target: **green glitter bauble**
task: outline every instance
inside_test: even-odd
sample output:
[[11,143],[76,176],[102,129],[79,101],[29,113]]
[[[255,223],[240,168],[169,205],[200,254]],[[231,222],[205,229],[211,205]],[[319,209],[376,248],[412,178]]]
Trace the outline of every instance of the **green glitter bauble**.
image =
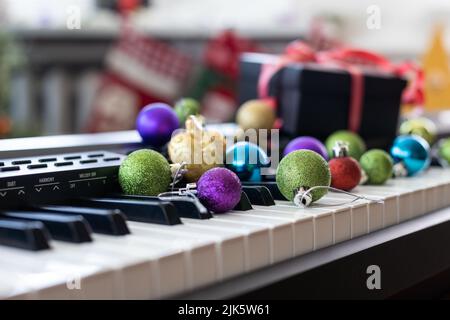
[[441,161],[443,160],[446,166],[447,164],[447,167],[450,163],[450,138],[446,138],[441,140],[440,140],[438,144],[438,155]]
[[198,115],[200,111],[200,105],[198,101],[192,98],[181,98],[175,105],[175,111],[179,119],[180,123],[180,124],[184,125],[185,122],[189,116],[194,115]]
[[361,167],[365,172],[368,178],[367,183],[372,184],[379,185],[385,183],[388,179],[392,177],[393,169],[393,161],[391,157],[388,153],[383,150],[379,149],[372,149],[363,154],[360,159],[360,163]]
[[119,170],[119,182],[124,193],[130,195],[139,195],[156,196],[161,193],[167,191],[168,187],[172,180],[170,166],[167,160],[162,155],[155,151],[147,149],[143,149],[131,153],[122,163]]
[[[307,150],[298,150],[290,153],[281,160],[277,169],[276,176],[276,181],[280,191],[286,198],[292,201],[295,195],[295,191],[302,187],[309,188],[316,186],[330,186],[331,180],[331,176],[328,164],[320,155],[313,151]],[[319,189],[311,192],[312,196],[312,202],[316,201],[322,197],[327,193],[327,189]]]
[[349,150],[348,155],[352,157],[357,160],[359,160],[361,156],[366,150],[366,146],[364,142],[359,135],[350,131],[345,130],[341,130],[335,132],[328,137],[325,143],[328,153],[331,159],[333,156],[333,148],[337,141],[343,141],[348,143]]

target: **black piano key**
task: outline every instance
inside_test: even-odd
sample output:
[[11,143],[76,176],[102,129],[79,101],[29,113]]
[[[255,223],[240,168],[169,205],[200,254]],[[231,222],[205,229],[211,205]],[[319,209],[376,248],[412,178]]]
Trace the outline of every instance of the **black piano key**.
[[31,160],[14,160],[16,161],[12,161],[11,164],[14,165],[18,165],[31,164]]
[[212,218],[212,214],[201,204],[199,200],[187,197],[179,196],[174,196],[166,199],[162,199],[158,197],[149,196],[131,195],[115,195],[112,197],[116,198],[129,199],[142,201],[161,202],[170,202],[176,207],[178,215],[181,217],[196,219],[208,219]]
[[0,219],[0,245],[8,246],[23,249],[34,251],[44,250],[50,248],[48,241],[49,239],[48,232],[45,227],[41,222],[32,222],[6,219]]
[[247,182],[243,182],[244,187],[245,186],[263,186],[269,189],[270,192],[275,200],[287,200],[282,194],[279,189],[277,183],[274,181],[251,182],[249,182],[245,181]]
[[0,217],[4,218],[31,221],[38,221],[44,224],[49,232],[52,239],[69,242],[77,243],[92,242],[90,226],[82,216],[70,216],[45,213],[38,211],[4,211],[0,213]]
[[126,199],[104,198],[87,198],[85,199],[77,199],[71,202],[72,205],[108,209],[119,209],[124,213],[128,220],[142,222],[171,225],[180,224],[182,223],[177,213],[175,206],[169,202],[153,202],[149,201],[143,202],[138,200]]
[[241,211],[245,211],[252,210],[253,208],[247,195],[244,191],[241,194],[241,198],[239,202],[235,207],[234,210]]
[[20,167],[18,166],[11,166],[9,167],[4,167],[0,168],[0,171],[3,172],[18,171],[20,170]]
[[98,233],[117,236],[131,234],[126,223],[126,217],[120,210],[114,209],[102,209],[85,207],[65,206],[52,206],[47,206],[39,207],[39,210],[61,214],[74,215],[81,215],[86,219],[92,228],[93,232]]
[[250,200],[251,204],[256,205],[266,206],[270,206],[275,205],[275,203],[270,192],[266,187],[258,186],[243,186],[243,191],[246,193]]

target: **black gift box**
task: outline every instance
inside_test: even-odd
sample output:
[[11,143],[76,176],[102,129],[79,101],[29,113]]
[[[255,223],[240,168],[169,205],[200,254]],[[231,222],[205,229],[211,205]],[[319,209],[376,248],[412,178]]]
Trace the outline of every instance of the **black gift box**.
[[[281,133],[288,138],[292,138],[303,135],[313,136],[324,141],[333,132],[342,129],[348,129],[349,111],[352,79],[350,73],[344,69],[334,68],[313,63],[292,63],[280,70],[271,80],[269,86],[269,94],[276,99],[278,107],[277,111],[283,122]],[[389,148],[396,135],[398,123],[402,92],[405,88],[407,83],[403,78],[384,73],[371,71],[363,71],[364,79],[364,92],[359,133],[366,142],[369,148]],[[277,62],[278,57],[273,55],[246,53],[241,56],[240,66],[239,97],[240,103],[258,98],[257,86],[261,69],[264,64],[272,64]]]

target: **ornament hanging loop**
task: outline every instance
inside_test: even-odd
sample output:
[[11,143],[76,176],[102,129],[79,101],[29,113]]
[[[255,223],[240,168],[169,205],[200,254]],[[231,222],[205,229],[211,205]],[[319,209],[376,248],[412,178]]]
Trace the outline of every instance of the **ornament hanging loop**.
[[333,206],[344,205],[352,203],[358,200],[365,200],[378,203],[382,203],[385,201],[381,200],[372,198],[355,194],[344,190],[328,186],[317,186],[309,188],[302,187],[297,190],[293,200],[296,205],[300,207],[308,207],[312,202],[312,191],[320,189],[326,189],[334,192],[341,193],[348,195],[354,198],[353,200],[333,205]]
[[178,196],[181,197],[187,196],[196,199],[195,195],[197,191],[196,192],[196,187],[197,187],[196,183],[188,183],[185,188],[180,188],[176,190],[172,189],[172,191],[162,193],[158,194],[158,197],[162,199],[176,197]]
[[182,162],[182,163],[171,164],[170,166],[172,177],[172,183],[170,184],[172,191],[173,191],[176,184],[181,181],[184,175],[187,171],[187,164],[186,162]]
[[394,164],[393,169],[393,173],[394,177],[404,177],[408,176],[408,172],[405,166],[402,162],[397,162],[399,163]]
[[311,189],[307,187],[300,187],[299,189],[294,191],[295,195],[293,200],[294,204],[300,207],[308,207],[312,202],[312,195],[307,191]]
[[204,119],[202,116],[198,116],[190,115],[186,121],[185,124],[186,128],[188,132],[203,131],[204,129]]

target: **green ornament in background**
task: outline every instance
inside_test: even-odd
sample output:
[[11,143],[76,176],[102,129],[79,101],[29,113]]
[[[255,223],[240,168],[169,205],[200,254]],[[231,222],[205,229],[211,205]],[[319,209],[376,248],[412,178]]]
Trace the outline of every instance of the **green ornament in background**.
[[[317,186],[330,186],[331,180],[331,175],[328,164],[318,153],[308,150],[298,150],[290,153],[281,160],[278,166],[276,174],[276,182],[281,192],[288,200],[293,201],[296,191],[301,188],[306,189]],[[312,197],[312,202],[317,201],[327,193],[327,189],[319,189],[311,191]]]
[[437,152],[437,157],[442,166],[448,167],[450,164],[450,138],[444,138],[446,139],[442,139],[436,144],[438,145]]
[[194,115],[198,115],[200,112],[200,105],[198,101],[192,98],[181,98],[175,105],[175,111],[179,119],[180,123],[180,125],[184,125],[189,116]]
[[169,163],[160,153],[149,149],[142,149],[131,153],[122,163],[119,170],[119,183],[124,193],[130,195],[139,195],[156,196],[161,193],[166,191],[172,181],[171,171]]
[[435,124],[430,119],[422,117],[410,119],[403,122],[398,130],[401,135],[408,135],[412,134],[417,135],[423,138],[431,145],[433,144],[436,139],[437,133],[437,129]]
[[350,131],[344,130],[339,130],[330,135],[327,139],[325,143],[328,153],[331,159],[333,156],[333,147],[335,146],[337,141],[342,141],[348,143],[348,155],[354,159],[359,160],[361,156],[366,150],[366,146],[364,142],[361,137],[357,134]]
[[384,184],[388,179],[392,177],[393,171],[393,161],[391,157],[388,153],[383,150],[379,149],[373,149],[366,152],[361,156],[360,161],[361,168],[362,168],[367,176],[367,184],[371,184],[378,185]]

